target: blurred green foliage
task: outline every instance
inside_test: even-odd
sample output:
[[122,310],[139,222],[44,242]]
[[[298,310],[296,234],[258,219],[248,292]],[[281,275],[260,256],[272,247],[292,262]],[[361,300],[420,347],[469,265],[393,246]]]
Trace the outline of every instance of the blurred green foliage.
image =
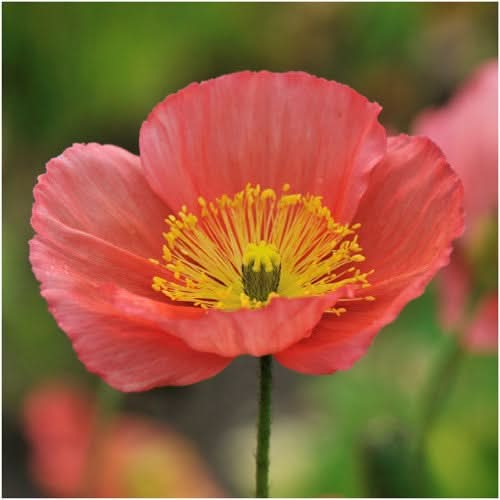
[[[27,241],[33,236],[29,223],[33,187],[46,161],[74,142],[114,143],[136,152],[139,127],[153,106],[170,93],[192,82],[243,69],[301,70],[346,83],[384,107],[381,119],[391,131],[405,131],[420,108],[442,103],[466,75],[484,59],[497,56],[497,5],[492,3],[295,3],[291,4],[271,3],[150,3],[3,3],[3,59],[4,89],[3,112],[3,265],[3,325],[4,413],[15,417],[25,392],[40,379],[50,375],[74,376],[93,384],[94,378],[87,374],[47,310],[29,266]],[[380,335],[368,355],[350,371],[325,378],[301,378],[296,392],[303,405],[321,415],[323,423],[310,428],[310,440],[317,456],[314,470],[302,479],[302,490],[287,491],[286,484],[273,484],[275,495],[303,496],[337,494],[344,496],[381,494],[401,490],[389,476],[370,483],[370,470],[378,477],[383,469],[370,469],[370,456],[378,457],[380,443],[388,442],[387,471],[405,440],[396,438],[413,432],[418,411],[418,398],[432,363],[447,340],[434,319],[436,303],[431,292],[408,306],[398,321]],[[461,366],[458,380],[425,446],[433,476],[434,496],[497,496],[497,358],[469,357]]]
[[[405,484],[405,490],[398,483],[399,477],[390,478],[391,472],[408,478],[407,456],[402,454],[395,460],[394,449],[410,447],[411,436],[415,431],[423,389],[433,366],[451,341],[441,333],[433,315],[434,299],[432,291],[408,305],[395,323],[386,328],[377,338],[369,354],[350,371],[335,376],[315,379],[304,388],[309,404],[317,409],[318,405],[331,417],[329,430],[316,427],[318,454],[329,458],[321,461],[317,476],[312,478],[303,493],[317,495],[326,491],[340,493],[347,496],[418,496],[418,484]],[[467,355],[459,370],[457,379],[425,444],[425,452],[431,466],[432,482],[430,496],[461,497],[495,497],[497,489],[497,419],[497,358]],[[376,483],[360,480],[362,468],[369,466],[376,467],[375,472],[386,471],[387,477],[372,476]],[[378,442],[388,442],[386,449],[375,449]],[[387,460],[392,469],[387,466],[381,460]],[[376,439],[370,450],[374,435]],[[396,490],[400,495],[391,495]]]

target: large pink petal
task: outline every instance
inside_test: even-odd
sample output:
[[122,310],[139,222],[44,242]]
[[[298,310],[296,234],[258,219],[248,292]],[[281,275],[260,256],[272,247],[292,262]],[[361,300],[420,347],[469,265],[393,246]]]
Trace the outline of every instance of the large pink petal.
[[[67,255],[36,238],[30,242],[31,247],[30,256],[36,275],[42,283],[42,293],[60,328],[69,336],[78,355],[89,371],[98,374],[114,387],[123,391],[138,391],[165,385],[186,385],[211,377],[223,369],[232,360],[211,354],[195,352],[183,342],[159,329],[146,317],[130,318],[112,303],[112,299],[101,282],[90,280],[67,264]],[[199,312],[189,308],[176,307],[181,311],[179,315]]]
[[149,187],[141,171],[139,158],[117,147],[90,144],[73,146],[47,164],[47,172],[40,177],[34,192],[35,202],[33,209],[32,224],[37,234],[38,245],[45,245],[50,251],[52,260],[51,267],[47,266],[43,259],[31,258],[35,274],[42,283],[48,277],[69,282],[79,276],[94,282],[111,282],[147,296],[153,296],[151,285],[152,279],[158,272],[158,268],[149,262],[147,258],[160,256],[163,242],[162,233],[167,228],[163,220],[170,210],[157,197]]
[[59,325],[71,338],[76,352],[89,371],[96,373],[106,380],[111,386],[123,391],[141,391],[160,386],[192,384],[213,376],[227,366],[231,360],[213,354],[197,352],[188,347],[182,341],[167,334],[146,321],[135,321],[120,316],[120,311],[100,302],[102,297],[89,299],[90,291],[86,290],[61,291],[48,289],[43,292]]
[[[32,224],[36,232],[51,239],[55,239],[64,226],[103,240],[136,255],[147,258],[160,254],[163,242],[162,233],[166,228],[164,220],[170,211],[151,189],[145,179],[141,169],[139,157],[115,146],[94,144],[75,144],[48,163],[46,173],[40,176],[34,191],[35,203],[33,209]],[[53,226],[60,225],[54,231]]]
[[496,293],[482,299],[475,312],[474,318],[468,328],[462,341],[465,347],[472,352],[482,354],[496,354],[498,350],[498,294]]
[[359,237],[367,260],[361,265],[365,269],[375,269],[371,281],[377,289],[386,280],[419,272],[425,273],[428,278],[432,277],[436,270],[449,262],[452,241],[462,234],[464,226],[463,203],[463,187],[461,181],[445,160],[440,150],[426,138],[401,135],[389,139],[387,155],[373,172],[368,189],[360,204],[356,219],[362,224]]
[[68,286],[79,280],[87,281],[95,284],[112,283],[125,288],[138,294],[161,300],[160,295],[152,290],[151,285],[153,276],[160,274],[167,278],[167,273],[146,259],[137,256],[91,235],[70,229],[55,221],[49,221],[44,236],[36,235],[30,243],[30,259],[34,274],[43,286],[49,284],[53,287],[61,288]]
[[498,62],[494,60],[482,65],[455,95],[446,106],[439,109],[424,111],[416,120],[413,128],[416,133],[430,137],[444,152],[449,162],[463,180],[465,191],[465,202],[468,232],[473,229],[477,221],[496,212],[498,191]]
[[346,86],[299,72],[277,74],[263,71],[234,73],[198,84],[192,84],[157,105],[143,125],[140,135],[140,154],[150,186],[169,205],[178,210],[183,204],[194,208],[199,195],[212,199],[224,193],[231,195],[240,190],[249,182],[280,190],[284,183],[290,183],[294,190],[322,195],[335,216],[342,221],[350,220],[367,185],[369,172],[385,152],[385,130],[376,120],[381,108]]
[[275,356],[285,366],[301,372],[315,374],[330,373],[336,370],[349,368],[366,350],[378,330],[396,318],[403,306],[409,301],[420,295],[437,270],[448,263],[452,240],[463,232],[462,187],[458,178],[445,161],[438,149],[428,139],[400,136],[389,140],[387,157],[374,169],[369,187],[361,202],[356,217],[362,224],[359,237],[367,260],[360,267],[376,270],[370,279],[373,285],[363,293],[376,297],[374,302],[365,301],[346,303],[347,312],[339,317],[325,315],[310,337]]
[[244,354],[260,356],[279,352],[309,335],[313,327],[317,324],[325,310],[334,305],[338,298],[350,293],[350,290],[344,290],[328,295],[298,299],[274,298],[268,306],[256,310],[242,309],[232,312],[213,310],[207,310],[199,317],[179,317],[172,306],[134,295],[124,290],[110,288],[108,294],[114,296],[115,306],[133,318],[144,317],[169,333],[181,339],[192,348],[198,351],[210,352],[222,356],[233,357]]

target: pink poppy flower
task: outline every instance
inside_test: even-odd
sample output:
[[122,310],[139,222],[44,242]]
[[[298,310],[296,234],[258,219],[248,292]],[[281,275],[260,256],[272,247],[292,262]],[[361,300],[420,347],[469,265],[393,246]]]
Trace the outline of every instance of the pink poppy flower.
[[114,416],[106,423],[106,432],[96,431],[96,407],[86,392],[61,382],[50,382],[42,385],[31,392],[25,401],[24,410],[25,431],[31,447],[30,467],[33,478],[46,494],[62,497],[88,496],[105,497],[216,497],[224,495],[210,476],[194,448],[186,439],[162,425],[144,418],[122,414]]
[[[483,64],[457,92],[447,105],[439,109],[424,111],[416,120],[413,128],[415,133],[428,136],[441,147],[450,163],[462,179],[464,186],[464,200],[466,215],[466,230],[464,236],[458,243],[449,266],[440,273],[439,289],[441,301],[441,317],[444,327],[452,329],[462,328],[470,332],[478,330],[468,323],[472,322],[479,326],[493,320],[492,307],[475,307],[470,318],[467,312],[473,288],[478,288],[485,301],[492,305],[497,293],[497,278],[495,273],[497,258],[498,154],[498,64],[496,60]],[[487,344],[495,353],[497,342],[497,322],[486,330],[493,336]],[[469,349],[476,350],[476,333],[470,339],[467,333],[462,340]],[[473,317],[483,311],[488,315],[483,319]]]
[[81,361],[113,386],[126,391],[144,390],[155,386],[189,384],[215,375],[239,355],[272,355],[286,367],[306,374],[325,374],[350,367],[366,351],[377,331],[395,318],[406,303],[420,295],[436,271],[448,263],[452,240],[462,234],[462,185],[432,141],[403,135],[388,139],[377,118],[381,108],[346,86],[302,73],[241,72],[189,86],[156,106],[140,130],[140,158],[115,146],[75,145],[49,162],[35,189],[32,224],[37,234],[31,242],[30,260],[52,314],[71,339]]

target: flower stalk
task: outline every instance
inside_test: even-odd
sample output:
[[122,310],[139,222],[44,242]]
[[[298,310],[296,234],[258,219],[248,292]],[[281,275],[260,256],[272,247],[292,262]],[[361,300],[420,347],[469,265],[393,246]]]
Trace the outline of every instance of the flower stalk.
[[[459,334],[452,336],[449,344],[442,354],[432,372],[428,382],[422,403],[422,410],[419,427],[417,432],[415,452],[417,487],[421,489],[426,487],[427,482],[427,474],[425,456],[425,447],[428,436],[456,380],[458,374],[460,363],[463,357],[464,353],[459,340]],[[422,495],[425,495],[425,491],[421,490]]]
[[256,476],[256,498],[265,498],[269,497],[269,454],[271,426],[271,404],[272,382],[272,355],[267,355],[260,358],[259,362],[260,368],[259,391],[259,410],[257,428]]

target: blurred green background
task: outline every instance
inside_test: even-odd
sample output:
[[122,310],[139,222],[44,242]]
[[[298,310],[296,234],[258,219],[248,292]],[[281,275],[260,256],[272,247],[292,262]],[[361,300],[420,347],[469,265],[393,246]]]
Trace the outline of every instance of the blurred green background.
[[[95,388],[97,380],[78,363],[69,343],[48,312],[30,268],[27,243],[33,234],[29,224],[33,188],[47,161],[74,142],[114,143],[137,153],[139,126],[156,103],[188,83],[243,69],[300,70],[346,83],[384,107],[380,120],[392,131],[406,131],[419,109],[444,103],[461,81],[483,60],[497,56],[497,5],[493,3],[258,3],[121,4],[3,3],[3,17],[3,445],[3,496],[41,496],[25,468],[28,452],[19,416],[25,393],[46,377],[74,378]],[[378,336],[368,355],[351,370],[328,377],[310,378],[276,367],[271,493],[275,496],[412,496],[412,474],[405,465],[407,443],[416,430],[421,395],[430,371],[450,342],[436,324],[436,304],[432,285],[423,297],[409,305],[399,319]],[[124,397],[123,408],[165,421],[192,439],[228,495],[252,495],[256,360],[242,357],[212,380],[182,389],[165,388]],[[466,356],[458,368],[457,378],[426,441],[425,454],[430,472],[430,496],[497,496],[497,357]]]

